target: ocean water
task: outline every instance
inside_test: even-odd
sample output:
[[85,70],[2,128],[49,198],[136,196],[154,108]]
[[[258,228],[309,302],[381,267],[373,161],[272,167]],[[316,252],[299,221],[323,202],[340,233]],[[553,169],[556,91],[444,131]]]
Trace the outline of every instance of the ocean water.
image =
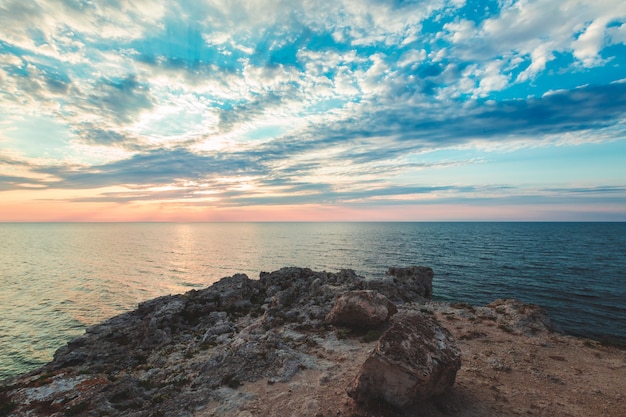
[[556,324],[567,333],[596,338],[608,337],[626,341],[626,223],[190,223],[0,223],[0,379],[33,369],[50,360],[55,350],[89,326],[117,314],[135,308],[138,303],[162,295],[179,293],[209,285],[222,277],[242,272],[255,279],[261,271],[272,271],[285,266],[299,266],[332,272],[348,267],[367,277],[381,277],[389,266],[423,265],[433,267],[434,273],[434,299],[484,304],[499,298],[516,298],[545,306]]

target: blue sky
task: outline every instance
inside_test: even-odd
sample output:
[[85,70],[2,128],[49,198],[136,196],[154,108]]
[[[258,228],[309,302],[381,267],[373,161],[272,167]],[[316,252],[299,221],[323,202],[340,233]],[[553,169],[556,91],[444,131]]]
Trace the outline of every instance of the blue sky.
[[282,0],[128,1],[46,1],[0,0],[0,220],[176,220],[626,220],[626,4],[622,1],[520,1]]

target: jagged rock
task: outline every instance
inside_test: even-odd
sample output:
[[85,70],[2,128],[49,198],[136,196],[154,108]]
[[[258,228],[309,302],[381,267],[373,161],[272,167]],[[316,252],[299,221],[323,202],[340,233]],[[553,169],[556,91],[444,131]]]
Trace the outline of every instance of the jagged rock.
[[214,323],[207,329],[202,337],[202,343],[216,344],[227,342],[237,330],[235,323],[229,320],[228,314],[224,312],[214,311],[208,314],[207,321]]
[[[11,416],[83,415],[87,416],[108,415],[142,417],[155,415],[190,416],[210,403],[221,403],[242,386],[264,379],[271,383],[289,381],[297,372],[322,366],[328,372],[336,366],[322,357],[328,349],[342,349],[346,342],[340,339],[335,328],[326,325],[325,319],[338,297],[345,292],[379,288],[380,293],[407,303],[405,310],[429,294],[427,287],[430,268],[394,269],[396,275],[379,280],[369,280],[348,269],[337,273],[317,272],[304,268],[285,268],[269,273],[262,273],[258,281],[241,274],[224,278],[207,288],[179,295],[163,296],[140,304],[136,310],[119,315],[86,330],[85,334],[58,350],[52,362],[26,376],[17,377],[7,383],[0,384],[0,394],[13,409]],[[22,401],[36,387],[37,404]],[[384,314],[385,320],[396,308],[388,300]],[[51,390],[38,390],[40,385],[49,386]]]
[[526,304],[514,299],[498,299],[484,307],[480,308],[482,313],[489,310],[493,311],[492,315],[495,316],[500,327],[512,333],[521,333],[531,335],[541,332],[550,332],[555,330],[547,312],[540,306],[533,304]]
[[362,366],[358,374],[347,390],[349,396],[359,402],[366,402],[374,398],[383,400],[397,408],[404,408],[444,392],[454,384],[457,372],[461,365],[461,354],[452,335],[433,318],[416,312],[410,312],[403,314],[399,314],[392,319],[392,325],[380,338],[374,350]]
[[396,306],[385,296],[375,291],[369,290],[359,290],[344,293],[338,298],[331,310],[326,317],[326,323],[335,324],[361,328],[370,328],[378,326],[386,321],[394,314],[398,311]]
[[407,268],[392,267],[388,269],[385,278],[367,281],[367,289],[375,290],[384,295],[392,301],[398,303],[406,302],[425,301],[432,298],[432,281],[434,274],[432,269],[428,267],[417,266],[405,267]]
[[336,274],[324,272],[316,272],[306,268],[285,268],[269,273],[260,273],[260,286],[265,292],[267,307],[264,318],[267,325],[272,326],[279,325],[284,322],[297,322],[300,326],[312,328],[322,325],[337,295],[348,290],[363,289],[366,279],[355,274],[353,270],[343,270]]

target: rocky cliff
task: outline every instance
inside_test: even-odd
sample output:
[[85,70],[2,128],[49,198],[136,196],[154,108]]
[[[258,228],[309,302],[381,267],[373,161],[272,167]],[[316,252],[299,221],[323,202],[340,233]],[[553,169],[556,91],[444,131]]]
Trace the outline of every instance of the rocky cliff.
[[[438,303],[431,301],[433,272],[429,267],[391,268],[384,278],[368,280],[347,269],[336,273],[318,272],[300,268],[286,268],[251,279],[244,275],[228,276],[206,289],[154,299],[139,305],[137,309],[95,326],[57,351],[52,362],[34,372],[0,383],[0,416],[245,416],[430,415],[514,415],[510,405],[524,396],[498,387],[499,377],[512,376],[524,363],[511,345],[527,344],[535,357],[527,360],[532,366],[540,351],[567,337],[550,333],[550,321],[541,308],[503,299],[484,307]],[[525,373],[560,381],[566,380],[531,366]],[[618,381],[611,389],[622,389],[624,369],[616,364],[614,377]],[[552,361],[565,362],[572,359],[555,349]],[[600,347],[578,341],[567,345],[593,350]],[[531,401],[525,407],[537,414],[542,408]],[[614,351],[610,360],[623,360],[622,351]]]

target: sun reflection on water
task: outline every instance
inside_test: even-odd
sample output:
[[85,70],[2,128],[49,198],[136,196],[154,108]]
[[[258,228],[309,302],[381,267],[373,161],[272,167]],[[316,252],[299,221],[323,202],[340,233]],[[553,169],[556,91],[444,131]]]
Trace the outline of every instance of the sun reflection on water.
[[[161,223],[85,223],[79,224],[0,224],[0,289],[0,378],[18,373],[48,361],[56,349],[91,325],[136,307],[138,303],[162,295],[183,293],[193,288],[205,287],[225,276],[242,273],[256,279],[261,271],[273,271],[285,266],[298,266],[334,272],[348,267],[367,277],[381,276],[392,265],[428,265],[435,270],[434,292],[437,297],[479,303],[489,302],[498,297],[513,297],[545,305],[552,316],[566,326],[601,332],[619,332],[606,317],[614,317],[626,294],[622,271],[626,268],[624,223],[616,234],[615,226],[494,224],[382,223]],[[576,301],[579,313],[573,314],[568,309],[572,299]],[[606,246],[607,235],[613,242]]]

